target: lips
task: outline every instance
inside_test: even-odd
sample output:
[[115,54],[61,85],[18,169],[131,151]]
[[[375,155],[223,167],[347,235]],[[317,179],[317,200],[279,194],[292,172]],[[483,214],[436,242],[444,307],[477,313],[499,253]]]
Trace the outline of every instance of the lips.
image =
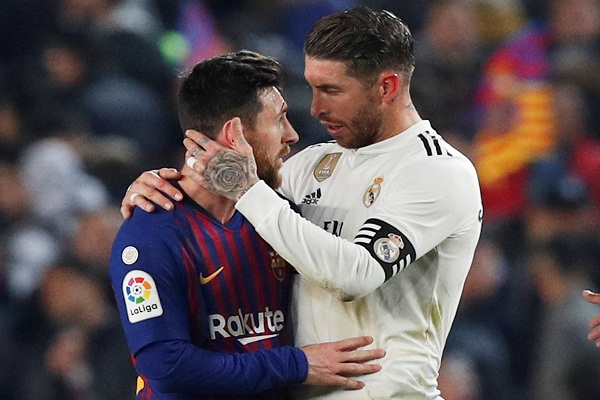
[[325,126],[330,135],[335,136],[339,134],[343,127],[343,125],[340,125],[332,123],[325,121],[321,120],[320,123]]
[[334,137],[339,135],[339,134],[343,128],[343,126],[337,125],[326,125],[327,131],[328,131],[330,135],[334,136]]

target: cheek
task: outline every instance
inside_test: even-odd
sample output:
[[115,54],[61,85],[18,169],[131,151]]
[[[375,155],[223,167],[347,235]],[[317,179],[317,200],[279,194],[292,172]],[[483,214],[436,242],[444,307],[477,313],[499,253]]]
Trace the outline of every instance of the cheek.
[[260,166],[260,164],[264,165],[265,161],[271,160],[273,157],[271,156],[272,152],[271,147],[268,142],[273,140],[263,136],[259,140],[255,140],[254,143],[250,143],[253,149],[253,153],[256,161]]
[[359,112],[362,108],[363,103],[360,101],[362,97],[358,96],[359,97],[346,97],[338,99],[337,100],[332,108],[332,112],[339,116],[341,119],[350,120],[353,118],[360,117]]

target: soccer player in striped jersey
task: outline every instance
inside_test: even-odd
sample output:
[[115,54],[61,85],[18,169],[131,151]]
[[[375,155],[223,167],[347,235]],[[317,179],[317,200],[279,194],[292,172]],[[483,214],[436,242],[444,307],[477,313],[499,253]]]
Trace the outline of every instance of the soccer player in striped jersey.
[[[366,336],[335,342],[305,346],[301,349],[289,345],[289,304],[292,269],[256,232],[253,227],[234,207],[234,202],[196,185],[190,177],[195,172],[184,164],[183,178],[175,184],[184,196],[171,212],[161,210],[151,215],[137,210],[122,226],[114,242],[110,266],[110,276],[125,333],[138,374],[137,400],[230,399],[284,399],[288,397],[286,388],[294,384],[329,385],[347,389],[359,389],[363,384],[347,376],[376,372],[379,365],[361,363],[384,356],[382,350],[356,350],[372,341]],[[183,80],[178,95],[178,109],[182,128],[201,130],[225,146],[232,146],[245,138],[237,134],[243,128],[256,153],[256,163],[252,160],[237,171],[226,170],[222,190],[227,190],[228,185],[238,186],[250,168],[275,189],[280,185],[279,169],[291,143],[297,142],[298,136],[286,118],[287,105],[279,90],[281,67],[274,59],[246,51],[216,57],[197,64]],[[240,166],[241,157],[234,155],[229,166]]]

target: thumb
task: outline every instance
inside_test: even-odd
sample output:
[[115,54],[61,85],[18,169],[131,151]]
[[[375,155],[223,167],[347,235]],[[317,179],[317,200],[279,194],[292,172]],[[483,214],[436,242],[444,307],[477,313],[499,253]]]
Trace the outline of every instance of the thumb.
[[584,298],[589,302],[592,303],[596,304],[600,304],[600,293],[595,293],[589,290],[584,290],[583,293]]
[[251,147],[248,143],[244,135],[243,130],[243,126],[240,117],[234,117],[231,122],[232,124],[232,137],[233,143],[237,150],[245,154],[253,152],[252,151]]

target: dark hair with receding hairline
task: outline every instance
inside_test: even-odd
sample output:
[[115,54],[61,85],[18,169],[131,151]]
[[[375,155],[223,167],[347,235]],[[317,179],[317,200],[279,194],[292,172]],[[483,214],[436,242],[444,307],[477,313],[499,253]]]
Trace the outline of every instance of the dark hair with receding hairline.
[[258,98],[263,91],[273,87],[281,89],[282,77],[282,67],[280,63],[270,57],[246,50],[220,55],[200,62],[183,77],[178,94],[178,114],[181,127],[184,132],[190,128],[201,132],[214,139],[226,121],[234,117],[238,116],[247,127],[254,128],[257,116],[262,109],[262,104]]
[[344,62],[347,66],[347,73],[365,82],[373,81],[382,71],[391,70],[405,74],[407,84],[414,69],[413,38],[408,28],[398,17],[387,11],[375,11],[367,7],[358,7],[324,17],[315,23],[307,35],[305,43],[305,54],[311,58]]

